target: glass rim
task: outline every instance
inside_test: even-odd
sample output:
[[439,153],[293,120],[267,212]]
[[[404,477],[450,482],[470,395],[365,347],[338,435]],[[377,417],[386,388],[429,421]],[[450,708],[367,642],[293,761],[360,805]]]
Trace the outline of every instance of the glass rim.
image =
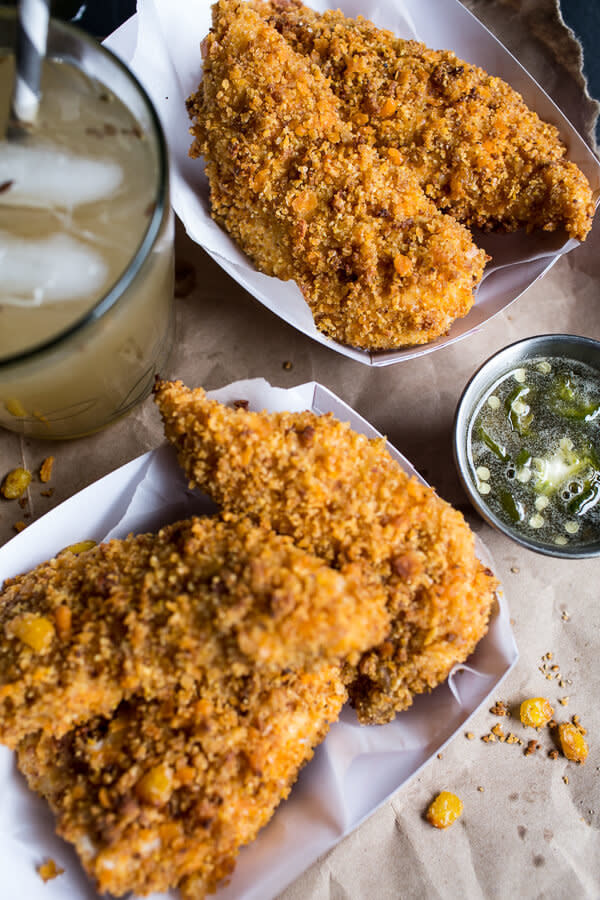
[[[151,98],[136,76],[115,53],[85,32],[67,23],[51,17],[49,25],[49,37],[54,32],[66,34],[89,46],[93,51],[105,56],[119,69],[131,83],[141,98],[149,114],[150,128],[156,142],[157,152],[157,177],[153,212],[140,244],[124,270],[111,287],[89,309],[52,337],[24,350],[0,358],[0,371],[15,367],[40,358],[47,353],[57,349],[70,338],[99,321],[113,308],[139,273],[158,237],[165,215],[168,211],[169,183],[168,152],[163,129]],[[9,19],[16,22],[16,9],[0,6],[0,19]],[[53,58],[50,50],[48,57]]]

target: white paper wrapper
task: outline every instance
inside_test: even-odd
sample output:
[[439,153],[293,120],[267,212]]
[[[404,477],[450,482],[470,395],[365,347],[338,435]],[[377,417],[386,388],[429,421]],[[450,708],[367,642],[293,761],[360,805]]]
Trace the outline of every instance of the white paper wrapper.
[[[489,630],[466,665],[457,666],[446,684],[417,699],[412,707],[385,726],[359,726],[353,711],[347,707],[301,776],[292,793],[254,843],[242,850],[232,881],[217,893],[222,900],[267,900],[278,893],[317,858],[358,825],[446,744],[512,668],[518,656],[502,591]],[[71,543],[86,539],[102,540],[157,529],[168,522],[215,509],[208,497],[189,490],[170,446],[164,446],[128,463],[64,502],[0,548],[0,581],[34,567]],[[0,747],[0,865],[3,886],[0,895],[31,900],[90,898],[97,896],[83,874],[73,851],[53,834],[52,817],[44,802],[29,792],[16,769],[12,752]],[[246,399],[253,410],[329,412],[371,438],[380,434],[325,387],[313,382],[288,390],[273,388],[263,379],[235,383],[210,395],[223,402]],[[50,855],[66,870],[58,879],[43,885],[34,867]],[[418,475],[408,461],[388,443],[388,450],[410,474]],[[479,545],[479,556],[493,568],[485,547]]]
[[[258,273],[234,243],[210,218],[207,182],[201,160],[190,160],[187,154],[191,142],[185,99],[196,90],[201,77],[200,43],[210,27],[210,0],[138,0],[138,13],[105,42],[128,63],[150,93],[164,125],[171,152],[173,205],[191,238],[203,247],[229,274],[264,305],[305,334],[345,356],[373,366],[383,366],[429,353],[477,331],[480,326],[506,307],[552,266],[559,256],[578,245],[576,240],[565,240],[565,232],[501,235],[475,235],[476,242],[493,257],[477,293],[475,305],[466,318],[456,321],[447,335],[429,344],[396,351],[369,352],[347,347],[322,335],[315,326],[308,306],[294,282],[284,282]],[[338,8],[351,17],[360,14],[406,38],[416,38],[435,48],[450,48],[462,58],[509,82],[541,117],[557,125],[567,146],[569,157],[579,165],[590,181],[597,196],[600,192],[600,163],[550,98],[494,36],[456,0],[333,0],[313,0],[308,4],[321,11],[329,7]]]

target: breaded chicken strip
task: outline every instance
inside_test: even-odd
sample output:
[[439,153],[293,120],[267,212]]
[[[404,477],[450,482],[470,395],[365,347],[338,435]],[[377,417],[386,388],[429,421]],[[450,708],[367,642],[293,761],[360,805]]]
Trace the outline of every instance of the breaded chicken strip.
[[287,671],[268,675],[258,672],[239,679],[227,673],[225,656],[220,669],[197,685],[197,694],[182,701],[177,696],[160,702],[137,697],[121,704],[112,719],[97,718],[70,731],[60,740],[39,733],[25,738],[18,748],[18,763],[31,787],[48,801],[57,818],[57,833],[73,844],[87,872],[95,882],[99,892],[119,896],[133,890],[138,895],[180,886],[184,900],[200,900],[233,870],[239,848],[253,840],[288,793],[299,772],[338,715],[346,696],[337,667],[324,667],[311,673]]
[[343,115],[359,135],[401,164],[409,166],[433,203],[467,225],[508,230],[537,227],[549,230],[565,228],[570,236],[584,240],[590,228],[594,210],[590,185],[576,165],[565,158],[565,148],[555,127],[543,121],[527,107],[522,97],[501,79],[463,61],[450,51],[434,51],[415,41],[406,41],[360,17],[353,19],[331,9],[321,15],[295,0],[258,0],[253,4],[296,50],[319,66],[342,105]]
[[317,416],[311,412],[266,414],[228,408],[207,398],[202,389],[188,390],[180,382],[156,384],[156,400],[163,418],[167,438],[177,449],[179,460],[191,482],[207,492],[231,516],[247,516],[293,538],[298,546],[317,554],[337,568],[354,561],[369,566],[385,588],[392,627],[388,637],[376,648],[365,653],[357,666],[349,687],[350,699],[363,723],[383,723],[411,704],[414,694],[427,691],[446,679],[453,665],[466,659],[485,632],[498,582],[475,556],[474,537],[461,514],[404,471],[388,453],[382,440],[369,440],[329,415]]
[[13,748],[22,736],[39,729],[58,737],[79,722],[111,712],[121,700],[138,692],[150,697],[168,695],[177,684],[190,688],[220,659],[230,672],[241,676],[257,667],[268,671],[293,666],[313,667],[353,656],[382,640],[390,626],[382,588],[363,576],[360,565],[349,565],[340,573],[284,538],[246,522],[225,523],[216,518],[193,518],[164,528],[156,535],[146,534],[101,544],[77,556],[68,551],[6,584],[0,598],[0,741]]
[[428,342],[445,333],[456,318],[465,315],[473,304],[473,290],[481,278],[487,255],[475,247],[467,230],[436,210],[408,168],[395,165],[351,132],[340,116],[340,105],[318,68],[292,50],[279,34],[241,0],[221,0],[213,9],[214,27],[204,43],[204,75],[198,92],[187,101],[195,138],[189,155],[206,157],[213,218],[227,230],[263,273],[297,281],[309,305],[319,330],[343,343],[374,350]]

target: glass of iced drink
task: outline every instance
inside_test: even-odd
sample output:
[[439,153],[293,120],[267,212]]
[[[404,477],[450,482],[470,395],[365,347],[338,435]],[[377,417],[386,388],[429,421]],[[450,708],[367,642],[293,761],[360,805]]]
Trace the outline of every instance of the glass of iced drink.
[[47,56],[42,71],[42,98],[36,122],[23,138],[5,137],[13,82],[16,21],[12,10],[0,9],[0,426],[40,438],[69,438],[91,433],[126,414],[150,393],[156,372],[163,374],[173,337],[173,221],[169,198],[167,150],[161,127],[151,102],[137,80],[117,58],[84,33],[54,20],[50,24]]

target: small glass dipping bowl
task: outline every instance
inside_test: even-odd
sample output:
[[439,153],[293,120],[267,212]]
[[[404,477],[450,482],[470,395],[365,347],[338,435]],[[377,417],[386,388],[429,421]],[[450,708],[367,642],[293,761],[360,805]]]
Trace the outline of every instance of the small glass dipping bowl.
[[[80,74],[80,80],[96,84],[102,107],[107,109],[103,128],[80,128],[84,140],[95,141],[105,158],[112,161],[126,140],[128,165],[123,183],[136,202],[120,201],[119,214],[115,215],[114,195],[124,196],[121,186],[92,203],[81,201],[96,219],[107,224],[106,231],[93,247],[109,247],[113,253],[122,252],[125,258],[97,291],[89,287],[91,301],[75,315],[49,332],[38,331],[41,313],[25,325],[15,326],[0,298],[0,338],[4,338],[5,351],[0,350],[0,427],[36,438],[61,439],[88,435],[121,418],[150,394],[156,372],[163,373],[173,343],[174,223],[169,197],[168,157],[165,138],[157,115],[145,90],[119,59],[84,32],[53,19],[49,26],[47,60],[57,73],[69,68]],[[2,90],[2,116],[6,116],[6,87],[12,82],[7,61],[15,44],[16,18],[14,9],[1,9],[0,16],[0,75]],[[45,102],[57,104],[57,93],[52,88],[44,93],[44,74],[42,78],[42,101],[37,121],[47,130],[55,118],[46,111]],[[75,108],[71,95],[60,95],[66,121],[76,121],[87,111],[83,102]],[[68,235],[70,243],[92,242],[86,229],[72,226]],[[109,122],[109,113],[118,124],[122,123],[111,110],[120,105],[133,123],[122,129]],[[18,145],[0,134],[0,152],[6,161]],[[13,182],[9,180],[2,184],[2,202],[10,201]],[[39,135],[35,129],[21,144],[25,150],[33,146]],[[29,221],[38,228],[39,212],[33,203]],[[66,232],[72,210],[61,210]],[[88,278],[70,278],[88,291]],[[136,219],[132,231],[125,213]],[[38,260],[30,252],[32,273]],[[25,333],[29,339],[25,345],[17,340]],[[84,154],[78,144],[67,149]],[[145,190],[137,190],[138,181]],[[3,271],[0,253],[0,277]]]
[[[524,547],[549,556],[573,559],[600,556],[600,503],[598,503],[598,523],[593,534],[584,541],[578,541],[574,533],[565,544],[566,535],[561,534],[557,540],[543,540],[538,537],[536,528],[529,527],[526,520],[511,524],[498,515],[486,500],[486,494],[481,492],[481,483],[478,473],[481,465],[473,460],[472,443],[478,439],[474,428],[484,405],[511,373],[518,372],[532,360],[542,359],[560,366],[560,361],[584,364],[596,377],[599,397],[600,393],[600,342],[576,335],[560,334],[547,334],[524,339],[506,347],[488,359],[473,376],[466,386],[457,406],[454,424],[453,447],[455,463],[463,486],[476,510],[492,526]],[[543,394],[538,398],[545,410],[552,398],[550,381],[547,395]],[[596,421],[594,412],[589,429],[598,429],[598,444],[600,444],[600,415]],[[495,463],[494,457],[506,450],[505,446],[496,446],[489,458]],[[533,514],[544,506],[537,506],[526,511],[527,520]],[[572,529],[577,525],[577,517],[567,512],[564,517],[574,519]],[[485,467],[483,474],[491,478],[488,490],[492,489],[493,477],[486,474],[490,470]],[[507,399],[499,409],[506,413]],[[567,454],[570,439],[563,436],[562,441],[567,441]],[[488,447],[494,443],[488,434]],[[541,502],[548,505],[549,501],[545,499]],[[569,475],[566,481],[574,481]],[[518,467],[514,465],[513,476]]]

